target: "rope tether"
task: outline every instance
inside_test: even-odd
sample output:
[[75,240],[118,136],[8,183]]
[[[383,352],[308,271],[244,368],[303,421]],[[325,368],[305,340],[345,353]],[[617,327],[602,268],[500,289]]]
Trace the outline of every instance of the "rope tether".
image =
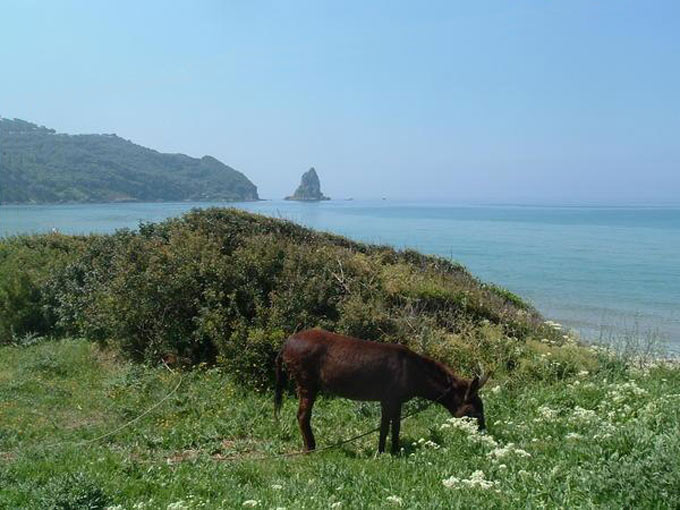
[[[381,427],[377,427],[336,443],[320,448],[308,451],[301,451],[287,452],[269,455],[264,455],[257,457],[245,457],[242,455],[235,455],[214,459],[218,461],[228,461],[241,460],[256,461],[297,456],[322,452],[337,448],[379,431]],[[99,441],[115,434],[128,427],[153,411],[166,401],[177,392],[183,381],[183,376],[180,379],[175,387],[164,397],[159,401],[139,415],[111,431],[91,439],[74,442],[76,446],[88,445]],[[435,403],[437,403],[451,390],[449,388],[436,399],[429,402],[425,405],[401,417],[400,421],[405,420],[422,412]],[[69,440],[46,445],[42,448],[48,449],[73,442]]]
[[[214,460],[221,461],[231,461],[238,460],[257,461],[270,459],[290,457],[309,454],[313,454],[322,452],[337,448],[345,444],[350,443],[380,430],[380,426],[336,443],[320,448],[307,451],[303,450],[301,451],[287,452],[269,455],[264,455],[257,457],[245,457],[242,455],[234,455],[226,457],[221,457]],[[442,393],[437,399],[430,401],[420,408],[408,413],[400,418],[401,422],[424,411],[434,404],[438,402],[451,391],[451,387]]]

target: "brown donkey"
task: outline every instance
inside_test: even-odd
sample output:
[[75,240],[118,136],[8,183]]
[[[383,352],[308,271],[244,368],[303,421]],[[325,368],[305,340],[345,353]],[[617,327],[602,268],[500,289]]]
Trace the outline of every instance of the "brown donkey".
[[315,450],[315,441],[310,424],[312,408],[317,394],[321,390],[354,400],[369,401],[380,401],[382,411],[378,451],[383,453],[390,422],[392,427],[392,453],[398,453],[401,410],[401,404],[417,396],[442,404],[455,417],[467,416],[476,418],[480,429],[485,427],[483,405],[477,391],[487,382],[488,376],[476,377],[470,380],[458,377],[445,365],[427,357],[418,354],[403,346],[362,340],[332,333],[321,329],[300,331],[288,338],[276,359],[275,415],[278,417],[285,385],[282,363],[296,382],[299,400],[298,419],[306,450]]

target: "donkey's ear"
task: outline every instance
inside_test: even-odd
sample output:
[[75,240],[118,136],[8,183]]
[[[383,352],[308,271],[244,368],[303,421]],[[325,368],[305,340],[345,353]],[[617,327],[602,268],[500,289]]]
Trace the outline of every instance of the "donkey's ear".
[[478,390],[482,388],[487,382],[491,374],[486,372],[480,361],[479,366],[479,372],[478,372],[480,380],[478,386]]
[[465,402],[469,401],[472,397],[476,395],[480,387],[480,380],[478,376],[475,376],[470,383],[466,392],[465,397]]
[[485,373],[484,375],[483,373],[481,380],[480,380],[478,389],[480,389],[487,383],[489,379],[492,374],[490,373]]

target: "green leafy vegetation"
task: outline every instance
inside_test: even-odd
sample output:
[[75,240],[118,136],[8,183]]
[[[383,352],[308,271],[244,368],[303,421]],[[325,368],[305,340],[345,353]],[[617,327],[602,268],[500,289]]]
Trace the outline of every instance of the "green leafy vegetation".
[[[499,371],[531,370],[522,360],[528,342],[543,340],[564,343],[563,333],[545,324],[537,312],[511,293],[479,281],[459,265],[448,260],[419,253],[353,242],[340,236],[316,232],[288,222],[230,209],[198,210],[158,224],[142,224],[138,231],[121,231],[115,234],[74,237],[55,234],[12,238],[0,242],[0,342],[15,343],[30,334],[82,336],[115,347],[136,361],[189,365],[205,362],[228,367],[236,378],[265,387],[271,380],[271,363],[284,338],[298,330],[317,326],[366,339],[402,343],[446,362],[467,374],[480,362]],[[571,370],[566,363],[561,370]]]
[[76,256],[76,252],[84,248],[86,242],[83,238],[50,234],[52,235],[17,237],[0,240],[0,343],[18,343],[29,340],[35,335],[60,334],[56,324],[57,318],[47,290],[49,280],[55,272],[62,268]]
[[258,200],[257,187],[241,173],[208,156],[197,159],[181,154],[164,154],[135,144],[115,135],[66,135],[25,121],[0,118],[0,203],[51,203],[74,202],[147,201],[221,200]]
[[[524,355],[527,363],[554,375],[555,358],[569,358],[580,369],[572,375],[542,380],[527,372],[493,378],[483,391],[489,433],[481,435],[463,421],[451,419],[444,409],[435,405],[402,423],[403,455],[375,457],[376,437],[371,435],[337,449],[306,456],[276,457],[279,453],[298,451],[301,444],[295,416],[296,405],[292,397],[285,399],[280,424],[272,419],[272,394],[244,388],[225,368],[202,366],[180,373],[127,361],[114,351],[85,340],[66,340],[0,348],[0,509],[79,508],[130,510],[205,510],[242,508],[246,501],[258,508],[461,508],[679,508],[680,484],[677,460],[680,456],[680,371],[677,366],[660,363],[641,368],[597,350],[542,344]],[[377,426],[380,413],[378,404],[323,397],[317,402],[312,423],[322,447]],[[170,395],[161,405],[125,428],[112,433]],[[583,350],[575,359],[567,354]]]

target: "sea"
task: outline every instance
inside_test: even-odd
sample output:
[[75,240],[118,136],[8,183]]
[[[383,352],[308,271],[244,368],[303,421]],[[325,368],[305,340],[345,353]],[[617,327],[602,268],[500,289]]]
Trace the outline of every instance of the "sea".
[[634,342],[675,355],[680,354],[680,206],[547,206],[458,204],[454,203],[382,200],[348,200],[311,203],[276,201],[233,203],[138,203],[0,206],[0,236],[55,231],[66,233],[112,232],[121,228],[136,229],[140,222],[158,221],[181,214],[194,208],[233,207],[295,222],[316,229],[337,233],[356,240],[414,249],[459,261],[480,279],[501,285],[529,301],[547,318],[561,323],[591,342]]

